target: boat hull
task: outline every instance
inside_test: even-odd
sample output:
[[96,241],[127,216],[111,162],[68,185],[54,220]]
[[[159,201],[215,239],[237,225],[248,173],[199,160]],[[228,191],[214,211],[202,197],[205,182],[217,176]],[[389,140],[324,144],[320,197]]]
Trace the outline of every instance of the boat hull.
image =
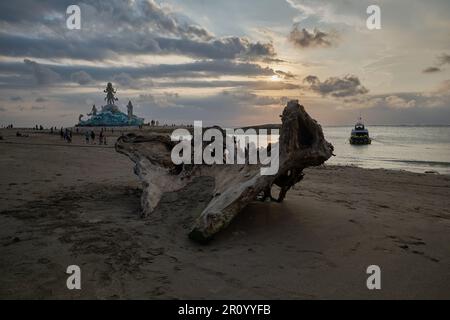
[[371,144],[371,138],[367,136],[359,137],[353,136],[355,137],[350,137],[349,142],[353,145],[366,145]]

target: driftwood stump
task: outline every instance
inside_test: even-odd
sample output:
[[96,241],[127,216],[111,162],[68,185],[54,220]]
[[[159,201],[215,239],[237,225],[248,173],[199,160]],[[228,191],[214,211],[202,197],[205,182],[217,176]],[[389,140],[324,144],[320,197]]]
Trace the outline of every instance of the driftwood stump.
[[[164,193],[179,190],[191,182],[194,177],[203,176],[214,177],[215,185],[211,200],[196,220],[189,234],[189,238],[202,242],[210,240],[215,233],[226,227],[235,216],[249,203],[257,198],[262,199],[269,199],[280,202],[284,199],[289,189],[303,178],[303,169],[310,166],[317,166],[322,164],[333,155],[333,146],[325,140],[321,126],[309,116],[297,100],[292,100],[287,104],[281,116],[282,123],[280,128],[279,147],[279,169],[276,175],[260,175],[261,164],[226,165],[210,164],[174,165],[171,159],[171,150],[177,142],[172,142],[168,134],[153,133],[143,136],[138,136],[131,134],[119,138],[116,144],[116,150],[128,156],[135,164],[135,172],[143,183],[143,192],[141,200],[141,204],[143,215],[150,215],[159,202]],[[272,197],[271,190],[274,184],[280,187],[278,198]]]

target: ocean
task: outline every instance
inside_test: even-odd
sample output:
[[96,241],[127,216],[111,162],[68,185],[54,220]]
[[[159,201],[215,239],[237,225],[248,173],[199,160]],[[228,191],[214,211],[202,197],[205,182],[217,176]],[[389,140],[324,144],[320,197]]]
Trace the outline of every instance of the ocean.
[[[372,142],[370,145],[351,145],[348,140],[353,126],[324,126],[323,129],[326,140],[333,143],[335,156],[331,158],[325,163],[335,165],[351,165],[364,168],[379,168],[395,170],[403,170],[420,173],[433,172],[450,175],[450,126],[367,126]],[[278,136],[267,139],[274,142],[278,141]]]
[[334,145],[336,156],[327,161],[328,164],[345,165],[352,165],[364,168],[380,168],[398,170],[403,170],[422,173],[429,171],[434,171],[443,174],[450,174],[450,126],[368,126],[369,132],[372,139],[372,145],[350,145],[348,141],[352,127],[348,126],[346,127],[323,127],[323,129],[326,139]]

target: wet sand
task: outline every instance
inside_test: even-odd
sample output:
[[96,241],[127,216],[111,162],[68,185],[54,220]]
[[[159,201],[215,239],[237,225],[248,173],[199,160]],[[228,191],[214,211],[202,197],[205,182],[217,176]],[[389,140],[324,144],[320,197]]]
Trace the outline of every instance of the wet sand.
[[[0,143],[0,298],[63,299],[91,298],[106,299],[177,299],[188,298],[261,299],[398,298],[450,298],[450,176],[332,166],[308,169],[304,180],[289,192],[283,204],[253,202],[209,245],[200,245],[188,240],[187,234],[194,218],[206,204],[210,195],[201,185],[212,181],[196,181],[180,192],[165,195],[153,216],[144,219],[139,216],[140,183],[134,174],[132,161],[113,149],[114,137],[109,136],[107,146],[85,145],[83,136],[75,135],[73,144],[68,145],[56,135],[30,132],[28,138],[15,136],[16,130],[0,130],[4,138]],[[82,272],[82,290],[66,289],[66,267],[73,264],[80,265]],[[366,267],[373,264],[380,265],[382,290],[368,290],[366,286]]]

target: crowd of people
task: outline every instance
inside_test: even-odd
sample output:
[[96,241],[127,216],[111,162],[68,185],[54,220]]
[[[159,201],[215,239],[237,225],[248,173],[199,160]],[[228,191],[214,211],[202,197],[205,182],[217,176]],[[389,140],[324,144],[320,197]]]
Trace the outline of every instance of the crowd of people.
[[[107,145],[106,130],[105,128],[101,128],[101,130],[98,136],[94,130],[83,130],[86,144],[97,144],[96,139],[97,136],[98,138],[98,144],[101,145]],[[64,128],[66,129],[62,128],[61,127],[60,132],[61,139],[65,140],[68,144],[72,142],[73,134],[72,129]],[[79,129],[77,127],[76,129],[76,133],[79,133]],[[51,133],[55,132],[53,128],[51,128]],[[113,128],[111,131],[113,132]]]
[[[94,130],[88,130],[84,132],[85,140],[86,144],[96,144],[95,140],[96,138],[96,134]],[[98,144],[101,145],[107,145],[106,130],[105,130],[102,128],[98,136]]]
[[[58,128],[55,126],[50,127],[50,128],[40,125],[36,125],[30,128],[33,130],[40,131],[45,131],[49,130],[49,134],[59,134],[62,140],[68,143],[72,143],[74,133],[78,135],[84,136],[85,142],[86,144],[90,144],[107,145],[107,139],[106,132],[111,133],[111,135],[114,135],[115,127],[106,128],[104,127],[100,128],[100,132],[97,132],[99,128],[95,128],[96,132],[93,128],[84,127],[66,128],[62,127]],[[144,125],[140,125],[138,129],[143,129],[144,126],[152,126],[150,127],[160,126],[159,121],[155,120],[151,120],[150,122]],[[178,125],[175,124],[161,124],[165,127],[170,126],[174,127]],[[2,128],[10,129],[14,128],[13,123],[7,126]],[[23,137],[28,135],[22,134],[24,133],[17,132],[17,136]],[[119,130],[123,134],[123,130]]]

